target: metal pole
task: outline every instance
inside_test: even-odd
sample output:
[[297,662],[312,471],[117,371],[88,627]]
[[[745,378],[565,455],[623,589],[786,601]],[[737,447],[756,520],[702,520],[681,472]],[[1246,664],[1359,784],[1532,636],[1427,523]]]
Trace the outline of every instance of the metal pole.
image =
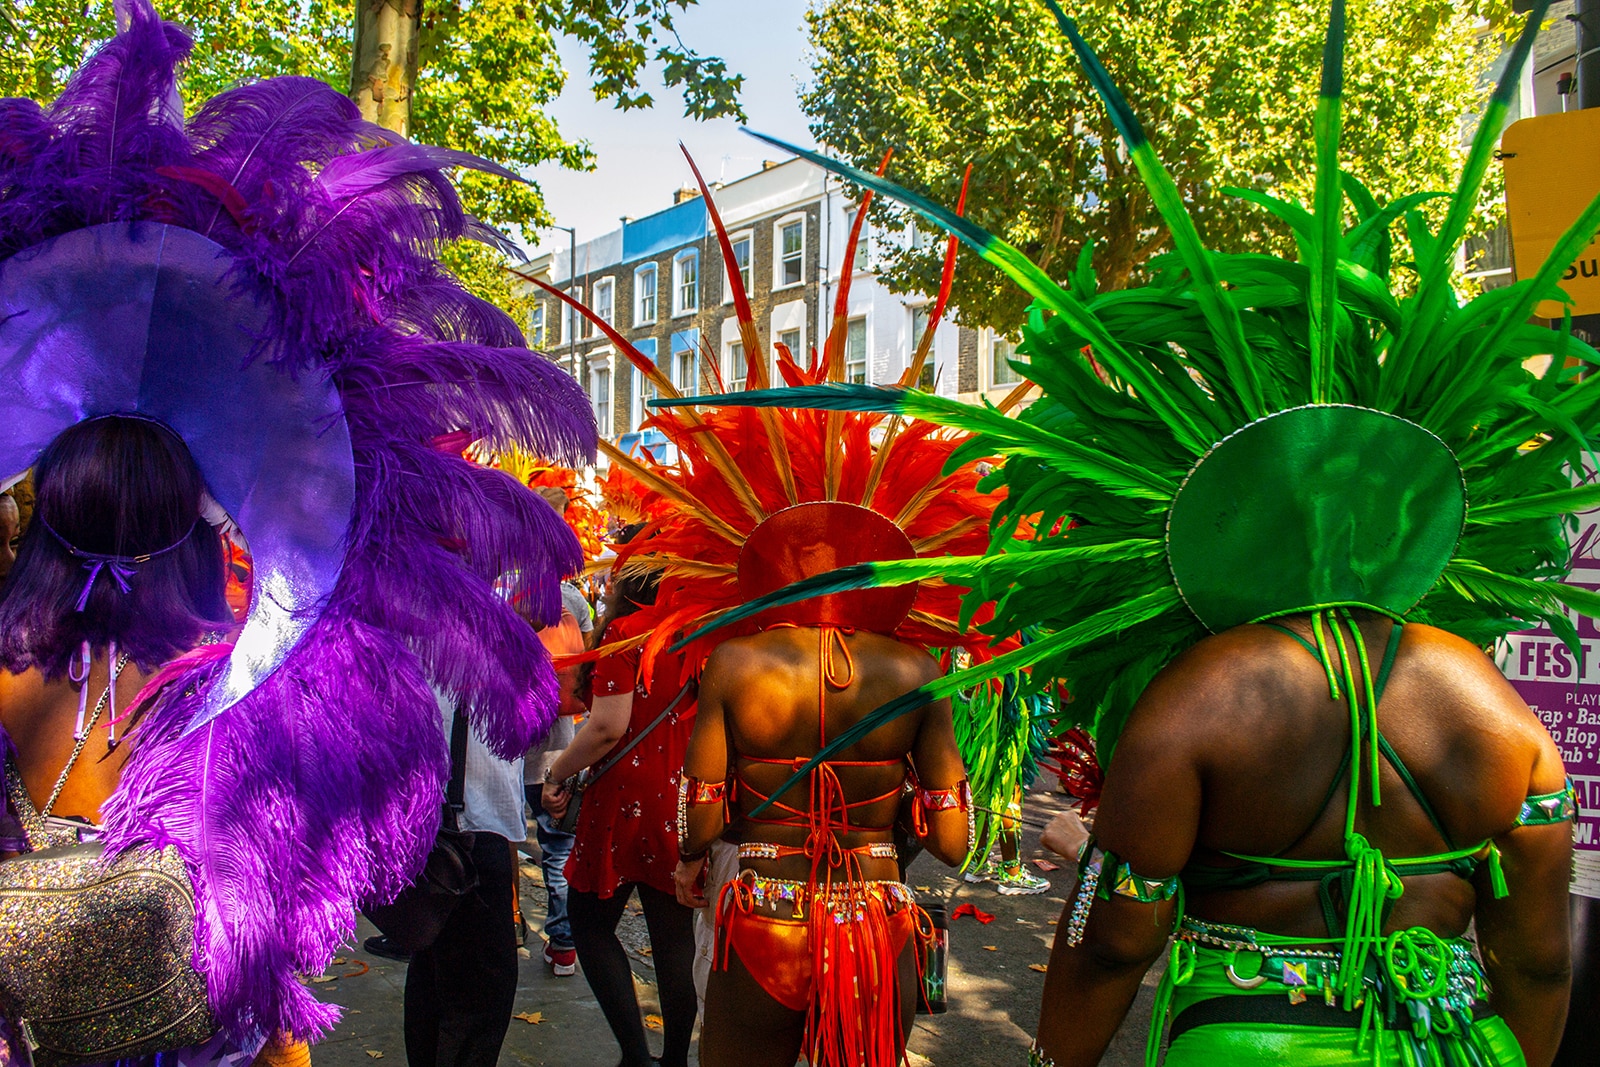
[[[578,316],[571,308],[565,308],[565,312],[568,325],[565,329],[568,351],[567,368],[570,375],[577,379],[575,346]],[[568,275],[566,290],[569,297],[575,296],[575,228],[552,224],[551,228],[566,231],[569,235],[569,252]]]
[[[1600,900],[1572,894],[1569,898],[1569,927],[1572,950],[1572,981],[1568,1015],[1561,1043],[1552,1067],[1576,1067],[1593,1063],[1595,1044],[1600,1041]],[[1600,32],[1600,0],[1576,0],[1571,18],[1576,30],[1576,107],[1583,108],[1600,106]],[[1600,315],[1574,316],[1572,326],[1574,334],[1591,341],[1600,340]]]
[[1575,45],[1577,56],[1576,76],[1579,108],[1600,107],[1600,0],[1575,0],[1573,13],[1571,17],[1576,29]]

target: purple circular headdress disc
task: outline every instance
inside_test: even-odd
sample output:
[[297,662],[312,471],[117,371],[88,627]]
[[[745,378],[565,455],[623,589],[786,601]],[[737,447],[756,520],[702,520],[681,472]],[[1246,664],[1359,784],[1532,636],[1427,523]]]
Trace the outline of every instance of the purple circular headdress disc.
[[57,434],[84,419],[113,414],[141,415],[170,427],[189,447],[215,500],[236,520],[249,542],[255,571],[250,610],[223,677],[212,685],[191,729],[234,705],[281,665],[318,617],[340,574],[355,490],[351,445],[337,391],[321,369],[291,375],[254,356],[268,317],[228,276],[234,262],[224,248],[192,231],[158,223],[123,222],[87,227],[41,243],[0,262],[0,475],[22,472]]

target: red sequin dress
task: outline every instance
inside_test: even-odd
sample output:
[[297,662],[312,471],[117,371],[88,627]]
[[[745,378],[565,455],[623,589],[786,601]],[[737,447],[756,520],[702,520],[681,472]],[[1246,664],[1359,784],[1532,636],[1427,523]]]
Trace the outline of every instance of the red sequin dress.
[[[677,862],[676,793],[697,706],[692,692],[618,764],[595,781],[584,793],[575,834],[577,840],[565,871],[570,888],[608,898],[623,885],[639,882],[666,893],[674,893],[673,872]],[[593,690],[595,698],[632,692],[634,699],[628,729],[611,752],[621,751],[679,695],[680,657],[665,650],[656,658],[653,689],[647,694],[639,685],[640,651],[636,648],[599,659],[594,673]],[[608,626],[604,639],[609,643],[635,636],[637,615],[624,618]]]

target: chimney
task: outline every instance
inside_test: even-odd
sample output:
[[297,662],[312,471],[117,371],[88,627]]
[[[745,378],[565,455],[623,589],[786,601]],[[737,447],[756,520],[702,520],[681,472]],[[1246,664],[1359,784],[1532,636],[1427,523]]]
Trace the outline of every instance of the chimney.
[[681,204],[700,195],[697,188],[689,186],[682,186],[675,192],[673,201],[674,205]]

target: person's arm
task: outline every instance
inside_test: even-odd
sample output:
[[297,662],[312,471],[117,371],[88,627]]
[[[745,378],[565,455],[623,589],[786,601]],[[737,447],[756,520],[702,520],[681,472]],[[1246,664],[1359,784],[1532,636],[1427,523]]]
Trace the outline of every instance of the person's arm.
[[[1095,826],[1096,841],[1144,879],[1174,878],[1187,862],[1197,835],[1202,781],[1184,731],[1185,717],[1195,718],[1181,707],[1183,691],[1178,679],[1157,679],[1147,690],[1123,732],[1110,765]],[[1130,1008],[1143,977],[1166,943],[1173,923],[1176,901],[1145,903],[1113,893],[1106,899],[1093,898],[1081,944],[1068,945],[1068,933],[1074,900],[1070,899],[1058,925],[1044,989],[1037,1043],[1040,1051],[1058,1067],[1086,1067],[1098,1063]]]
[[[941,700],[924,708],[922,721],[911,753],[919,789],[926,791],[965,791],[966,772],[953,729],[953,715],[950,700]],[[935,857],[950,867],[963,863],[971,846],[970,837],[971,822],[970,795],[963,806],[922,811],[927,832],[918,841]]]
[[553,818],[559,819],[564,815],[570,796],[562,783],[581,771],[599,762],[611,751],[626,732],[631,718],[633,699],[632,692],[595,697],[592,711],[575,736],[572,742],[550,765],[542,791],[542,805]]
[[1070,861],[1076,862],[1081,847],[1090,836],[1089,826],[1076,810],[1068,810],[1057,815],[1047,824],[1041,835],[1040,842],[1043,847]]
[[708,902],[701,892],[699,885],[708,849],[726,828],[725,804],[717,801],[695,802],[694,790],[724,788],[730,772],[730,749],[727,738],[724,699],[727,654],[719,649],[708,660],[701,677],[695,721],[687,749],[680,791],[682,818],[679,846],[681,858],[674,873],[678,901],[688,907],[705,907]]
[[[1515,1034],[1530,1067],[1547,1067],[1554,1058],[1563,1033],[1571,984],[1568,896],[1572,857],[1572,823],[1568,820],[1553,824],[1521,826],[1496,838],[1509,896],[1496,900],[1486,864],[1481,865],[1477,881],[1476,931],[1491,990],[1490,1003]],[[1529,795],[1554,793],[1565,786],[1565,771],[1558,752],[1544,728],[1534,725],[1539,751],[1528,788]]]

